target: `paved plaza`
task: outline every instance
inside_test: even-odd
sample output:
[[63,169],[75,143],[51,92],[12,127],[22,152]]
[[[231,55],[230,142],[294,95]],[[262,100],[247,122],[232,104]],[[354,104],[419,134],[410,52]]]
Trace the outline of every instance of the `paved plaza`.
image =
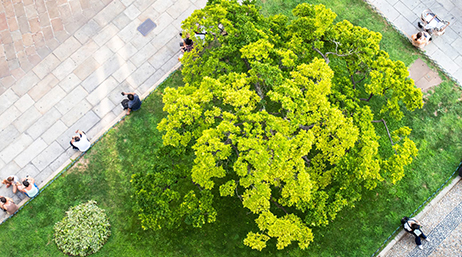
[[[119,92],[135,92],[142,96],[146,95],[178,66],[181,22],[195,10],[205,7],[206,0],[70,0],[37,0],[31,1],[3,0],[0,12],[0,33],[4,56],[0,56],[0,122],[0,179],[13,174],[21,178],[29,175],[35,178],[39,186],[44,184],[80,154],[68,145],[71,137],[77,129],[85,131],[90,139],[96,139],[125,114],[119,103],[123,98]],[[158,26],[144,37],[136,28],[149,17]],[[1,185],[0,195],[11,197],[18,203],[26,200],[22,193],[13,194],[11,189]],[[7,216],[1,211],[0,220]]]
[[[444,70],[462,86],[462,0],[367,0],[370,4],[393,24],[399,30],[408,37],[418,32],[417,22],[420,21],[420,15],[422,11],[428,8],[450,24],[444,35],[434,38],[430,44],[425,47],[425,54]],[[424,224],[423,231],[431,238],[432,242],[423,241],[423,250],[417,249],[413,236],[401,230],[400,232],[378,256],[397,257],[405,256],[414,257],[437,256],[447,257],[451,256],[462,256],[462,181],[458,177],[416,216]],[[426,84],[437,79],[435,75],[427,76],[433,71],[429,71],[425,77],[430,77]],[[423,69],[411,71],[411,73],[422,73]]]
[[[122,99],[120,92],[133,91],[140,95],[145,96],[178,66],[180,23],[195,10],[205,6],[205,0],[1,0],[0,8],[0,179],[13,174],[21,178],[27,175],[35,177],[38,185],[42,186],[80,154],[70,148],[69,141],[77,128],[85,131],[92,140],[96,139],[124,115],[119,103]],[[451,22],[444,36],[435,38],[424,52],[462,85],[462,0],[367,0],[404,34],[409,37],[418,31],[416,26],[421,12],[428,7],[442,18]],[[417,216],[425,225],[425,232],[434,240],[430,243],[424,242],[424,251],[416,248],[412,237],[402,231],[379,256],[462,256],[462,183],[457,179]],[[137,27],[149,17],[158,26],[145,37],[137,31]],[[12,197],[17,203],[28,200],[20,193],[14,195],[10,188],[0,185],[0,195]],[[0,211],[0,221],[7,216]]]

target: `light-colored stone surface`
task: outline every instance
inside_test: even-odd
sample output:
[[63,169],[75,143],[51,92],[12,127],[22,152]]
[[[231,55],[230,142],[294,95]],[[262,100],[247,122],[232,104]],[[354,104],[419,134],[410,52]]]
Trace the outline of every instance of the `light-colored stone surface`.
[[[178,59],[180,38],[178,34],[182,20],[189,16],[194,10],[205,6],[207,0],[62,0],[36,0],[26,5],[23,16],[20,9],[16,15],[18,23],[17,33],[10,27],[4,28],[2,17],[2,8],[0,8],[0,36],[7,41],[11,36],[11,41],[22,40],[23,51],[32,46],[37,47],[34,59],[30,59],[26,68],[16,47],[21,48],[20,44],[8,46],[3,41],[0,47],[16,49],[14,53],[7,52],[9,56],[0,56],[0,69],[7,67],[14,67],[0,75],[0,174],[1,178],[14,173],[22,178],[27,175],[35,176],[38,183],[45,183],[55,175],[79,154],[70,148],[69,141],[77,128],[86,131],[91,140],[95,140],[125,114],[119,104],[122,99],[120,91],[133,91],[141,96],[145,96],[174,69],[179,67]],[[135,29],[148,18],[150,18],[157,24],[156,28],[144,37]],[[15,195],[3,185],[0,185],[0,195],[10,196],[19,202],[28,200],[20,192]],[[3,4],[10,2],[20,3],[14,0],[4,0]],[[27,24],[18,17],[28,17]],[[34,21],[29,21],[29,16],[38,18]],[[6,217],[0,212],[0,220]],[[11,61],[2,63],[3,58]],[[38,31],[31,34],[31,28]]]

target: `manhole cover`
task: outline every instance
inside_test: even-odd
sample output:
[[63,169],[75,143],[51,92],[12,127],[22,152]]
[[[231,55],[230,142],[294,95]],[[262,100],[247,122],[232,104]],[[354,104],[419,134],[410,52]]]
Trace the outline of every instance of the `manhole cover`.
[[145,36],[157,26],[152,20],[148,18],[148,19],[143,22],[140,26],[138,26],[137,30],[144,36]]

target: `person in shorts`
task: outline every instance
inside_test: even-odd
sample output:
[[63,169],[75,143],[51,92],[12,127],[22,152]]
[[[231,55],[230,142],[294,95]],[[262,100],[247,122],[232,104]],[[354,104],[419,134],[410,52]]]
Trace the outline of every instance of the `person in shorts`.
[[33,198],[39,194],[39,189],[37,185],[35,183],[35,179],[31,177],[27,176],[26,176],[20,184],[18,181],[17,187],[18,185],[18,190],[22,192],[27,196],[30,198]]
[[83,131],[79,130],[78,130],[75,132],[79,134],[77,135],[72,137],[70,144],[73,148],[74,149],[83,152],[87,151],[90,147],[91,146],[91,142],[88,139],[86,135]]
[[10,215],[14,214],[19,208],[14,202],[13,199],[6,197],[0,196],[0,208],[1,208]]

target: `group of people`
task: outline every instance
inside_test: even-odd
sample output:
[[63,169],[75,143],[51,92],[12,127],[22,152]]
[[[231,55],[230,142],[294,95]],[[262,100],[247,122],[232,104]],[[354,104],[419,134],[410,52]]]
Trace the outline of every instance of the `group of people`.
[[[35,179],[27,175],[24,179],[20,180],[17,176],[11,175],[2,181],[2,184],[5,184],[7,188],[11,186],[14,194],[16,194],[18,190],[23,193],[30,198],[33,198],[38,195],[39,189],[35,182]],[[0,196],[0,208],[6,212],[11,215],[17,211],[19,207],[15,203],[13,199],[8,197]]]
[[[11,175],[2,181],[2,184],[5,184],[7,188],[12,187],[12,190],[15,195],[19,191],[25,194],[28,198],[33,198],[38,195],[39,191],[39,187],[35,184],[35,179],[27,175],[24,179],[20,180],[16,175]],[[142,103],[139,97],[136,93],[130,92],[122,92],[122,96],[127,96],[127,99],[124,99],[121,103],[123,109],[126,110],[126,114],[129,115],[133,111],[140,109]],[[85,152],[91,147],[91,143],[85,133],[80,130],[76,130],[76,135],[71,138],[70,144],[73,149]],[[5,196],[0,196],[0,208],[6,212],[11,215],[15,213],[19,208],[16,204],[13,199]]]
[[[128,115],[133,111],[140,109],[142,103],[139,97],[136,93],[132,92],[122,92],[121,95],[123,96],[127,96],[127,99],[122,100],[121,104],[123,109],[126,110],[126,114]],[[83,152],[87,151],[91,146],[91,143],[86,135],[86,133],[78,129],[75,133],[78,135],[73,136],[70,142],[71,147],[76,150]]]

